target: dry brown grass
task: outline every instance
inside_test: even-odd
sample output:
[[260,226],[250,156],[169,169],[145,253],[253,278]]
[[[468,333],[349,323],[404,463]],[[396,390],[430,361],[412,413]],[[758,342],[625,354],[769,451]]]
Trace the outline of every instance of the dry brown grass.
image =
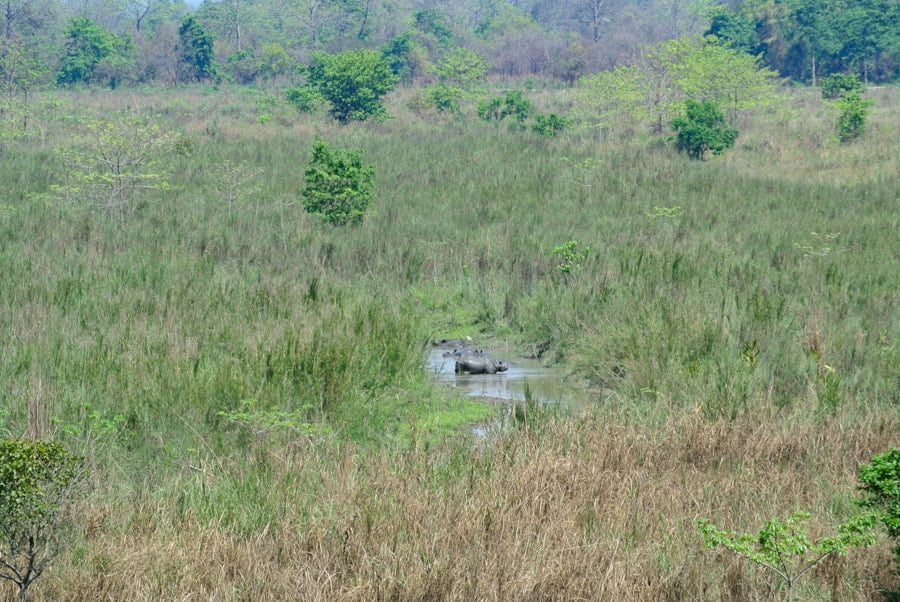
[[[894,414],[878,414],[855,424],[746,418],[735,422],[709,422],[694,414],[670,419],[659,430],[625,425],[607,417],[549,423],[535,432],[518,432],[467,452],[413,450],[400,457],[344,445],[328,452],[270,450],[270,465],[281,475],[319,470],[324,485],[312,501],[305,491],[284,491],[286,512],[279,525],[238,537],[224,523],[210,524],[176,511],[177,502],[142,501],[133,506],[87,508],[88,538],[77,562],[72,552],[60,559],[52,575],[34,588],[38,600],[638,600],[767,600],[781,597],[767,575],[725,554],[704,550],[693,521],[705,516],[724,527],[755,532],[768,519],[801,508],[814,512],[813,535],[822,536],[851,509],[858,464],[898,442],[898,421]],[[881,600],[880,589],[892,586],[887,541],[872,549],[858,550],[816,571],[800,599]]]

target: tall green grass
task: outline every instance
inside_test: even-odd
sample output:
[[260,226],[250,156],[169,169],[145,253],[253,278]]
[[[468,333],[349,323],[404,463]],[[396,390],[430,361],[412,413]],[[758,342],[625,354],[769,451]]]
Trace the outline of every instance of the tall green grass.
[[[27,139],[9,147],[0,162],[0,180],[9,186],[0,201],[0,379],[0,430],[13,435],[25,432],[29,403],[44,408],[52,434],[89,456],[98,476],[91,504],[103,508],[140,501],[154,517],[245,537],[289,524],[373,530],[397,510],[393,503],[354,515],[359,499],[328,499],[326,483],[352,477],[356,496],[382,486],[363,458],[348,474],[346,454],[416,464],[391,480],[406,496],[439,496],[449,479],[468,479],[470,492],[484,485],[492,459],[462,450],[432,466],[425,453],[463,422],[486,419],[495,410],[463,401],[431,381],[423,362],[430,339],[443,336],[499,337],[513,348],[565,366],[589,384],[581,400],[630,428],[673,427],[680,419],[745,424],[755,418],[806,425],[840,423],[852,433],[897,408],[900,387],[897,230],[897,89],[881,90],[867,136],[850,147],[830,140],[828,110],[809,96],[794,98],[790,118],[763,115],[744,122],[735,150],[718,160],[692,163],[658,140],[602,141],[578,131],[551,140],[462,117],[415,117],[396,99],[393,122],[339,127],[270,102],[276,91],[225,90],[70,92],[46,101]],[[53,152],[78,120],[138,110],[177,134],[182,144],[160,156],[170,186],[147,193],[132,217],[119,222],[58,199],[50,185],[62,183],[61,163]],[[356,228],[329,228],[304,213],[299,193],[314,134],[337,146],[361,147],[376,170],[376,196],[364,224]],[[285,413],[316,429],[255,431],[230,419],[248,399],[257,413]],[[568,273],[559,270],[554,248],[572,239],[592,252]],[[258,174],[244,188],[226,191],[229,165]],[[597,511],[584,511],[571,533],[596,538]],[[299,456],[317,459],[310,472],[294,470]],[[636,548],[647,543],[636,530],[631,536]],[[839,498],[848,486],[831,483]],[[290,499],[308,490],[295,509]]]

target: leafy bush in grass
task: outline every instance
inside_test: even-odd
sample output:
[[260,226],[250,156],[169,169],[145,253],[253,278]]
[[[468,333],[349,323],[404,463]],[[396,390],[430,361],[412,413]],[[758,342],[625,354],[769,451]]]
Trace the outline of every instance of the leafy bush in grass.
[[317,137],[313,142],[312,160],[305,173],[304,178],[306,185],[303,191],[305,209],[333,225],[358,224],[362,222],[372,194],[375,170],[373,166],[362,165],[363,150],[359,149],[331,149],[326,142]]
[[707,153],[720,154],[733,146],[738,133],[737,129],[726,124],[723,114],[715,103],[711,101],[699,102],[689,98],[685,104],[685,115],[672,120],[672,126],[676,131],[676,145],[679,151],[686,152],[691,158],[702,159]]

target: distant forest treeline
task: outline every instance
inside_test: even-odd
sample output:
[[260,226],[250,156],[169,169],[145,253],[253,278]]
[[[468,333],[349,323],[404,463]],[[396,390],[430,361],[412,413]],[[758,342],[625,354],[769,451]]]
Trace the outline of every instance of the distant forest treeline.
[[208,79],[246,83],[292,77],[316,50],[332,53],[359,48],[381,49],[406,83],[433,78],[432,66],[446,51],[462,47],[478,52],[490,65],[490,73],[497,76],[542,78],[573,83],[581,76],[631,62],[649,44],[686,35],[713,34],[718,41],[762,57],[762,62],[789,79],[813,84],[824,75],[839,72],[855,73],[868,82],[891,81],[900,74],[900,4],[895,0],[746,0],[719,4],[711,0],[341,0],[207,0],[193,8],[181,0],[3,0],[0,15],[0,71],[6,95],[48,83],[116,86],[143,83],[171,84]]

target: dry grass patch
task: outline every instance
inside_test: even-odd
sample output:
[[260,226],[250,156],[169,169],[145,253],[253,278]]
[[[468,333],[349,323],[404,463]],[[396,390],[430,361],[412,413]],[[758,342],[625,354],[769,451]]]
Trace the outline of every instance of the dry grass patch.
[[[746,418],[735,422],[708,422],[693,414],[670,419],[659,430],[620,424],[605,416],[577,422],[551,422],[534,430],[511,433],[480,449],[414,450],[400,456],[343,445],[328,451],[274,451],[276,472],[320,471],[321,485],[316,492],[280,489],[270,494],[285,497],[285,511],[278,523],[240,537],[226,521],[209,523],[177,509],[178,501],[106,508],[107,517],[88,543],[61,560],[53,576],[36,587],[45,600],[190,600],[547,600],[778,599],[768,576],[723,554],[705,551],[693,523],[702,516],[734,530],[755,531],[768,519],[802,508],[814,512],[813,537],[823,535],[853,509],[857,465],[898,442],[896,415],[880,414],[855,424]],[[801,599],[878,600],[880,589],[892,587],[886,542],[822,566],[799,594]]]

